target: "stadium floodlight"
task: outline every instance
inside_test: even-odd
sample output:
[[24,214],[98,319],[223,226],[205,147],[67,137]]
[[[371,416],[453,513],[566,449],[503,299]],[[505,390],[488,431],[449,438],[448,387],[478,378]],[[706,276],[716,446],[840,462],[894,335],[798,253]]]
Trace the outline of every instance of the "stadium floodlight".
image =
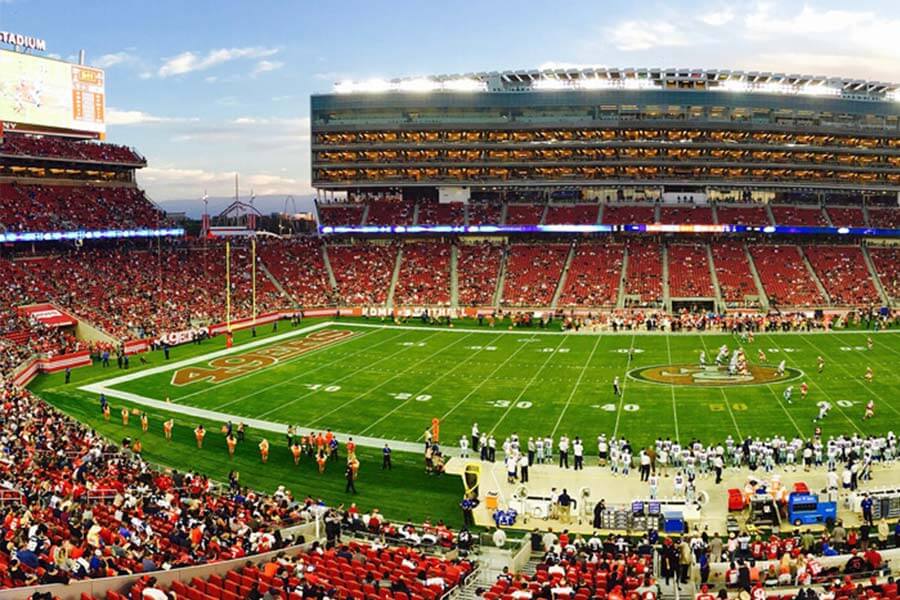
[[486,82],[481,81],[469,78],[462,78],[458,79],[454,79],[443,81],[443,89],[447,91],[470,92],[484,91],[488,88]]
[[407,79],[401,80],[394,86],[397,91],[406,92],[422,93],[434,91],[440,89],[440,84],[436,81],[432,79],[422,78],[416,78],[414,79]]

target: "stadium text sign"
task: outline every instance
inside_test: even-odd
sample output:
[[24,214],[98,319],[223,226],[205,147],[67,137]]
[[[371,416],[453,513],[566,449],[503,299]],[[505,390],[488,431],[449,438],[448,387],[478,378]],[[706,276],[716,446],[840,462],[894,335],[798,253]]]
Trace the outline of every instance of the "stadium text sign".
[[16,47],[26,48],[31,50],[46,51],[46,42],[44,39],[6,31],[0,31],[0,42]]
[[314,332],[303,338],[286,342],[240,354],[220,357],[210,361],[207,367],[187,367],[177,370],[172,376],[172,385],[183,386],[201,381],[205,381],[216,384],[269,367],[277,363],[335,343],[353,335],[353,332],[346,330],[326,330]]
[[628,373],[628,377],[645,382],[684,386],[712,386],[761,385],[788,382],[804,375],[799,369],[787,368],[781,374],[776,367],[761,365],[750,365],[745,372],[729,372],[728,368],[723,366],[701,366],[686,364],[660,365],[634,369]]

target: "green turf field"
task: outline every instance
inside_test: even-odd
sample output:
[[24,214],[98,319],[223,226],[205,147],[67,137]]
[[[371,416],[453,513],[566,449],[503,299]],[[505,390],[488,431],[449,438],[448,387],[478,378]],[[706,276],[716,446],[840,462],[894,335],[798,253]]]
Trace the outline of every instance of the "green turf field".
[[[900,337],[894,332],[872,334],[874,348],[866,349],[866,332],[822,334],[760,334],[745,348],[754,376],[733,382],[698,370],[699,352],[704,349],[711,363],[719,346],[737,347],[741,340],[729,335],[565,334],[537,329],[492,329],[471,323],[448,327],[391,326],[357,319],[332,324],[312,321],[252,340],[244,333],[229,352],[219,340],[174,348],[168,363],[157,353],[150,355],[150,366],[125,371],[97,367],[75,372],[72,383],[64,387],[61,374],[42,378],[35,387],[45,398],[116,439],[124,432],[115,408],[125,406],[149,407],[152,426],[149,451],[159,453],[157,461],[184,467],[196,465],[224,479],[229,464],[219,429],[224,419],[298,425],[301,431],[329,429],[358,437],[391,440],[396,448],[413,450],[433,417],[441,418],[441,441],[455,447],[461,435],[468,435],[473,422],[501,439],[515,431],[521,436],[586,437],[591,454],[597,434],[624,436],[639,446],[661,437],[717,441],[729,436],[812,435],[818,402],[828,401],[833,408],[822,426],[825,435],[884,433],[900,424]],[[374,498],[385,508],[400,489],[434,492],[430,508],[419,510],[415,501],[396,499],[396,510],[455,519],[460,483],[423,476],[417,454],[395,454],[401,465],[392,477],[380,478],[378,448],[365,450],[363,489],[379,488]],[[251,441],[268,436],[280,466],[259,468],[255,442],[242,449],[243,468],[267,490],[280,478],[295,477],[282,436],[251,426]],[[160,443],[160,421],[170,413],[176,419],[177,450]],[[110,424],[99,419],[98,392],[104,388],[115,410]],[[192,450],[192,428],[203,421],[210,431],[203,451]],[[764,350],[770,367],[785,359],[789,371],[780,379],[758,363],[757,350]],[[341,472],[334,466],[323,493],[343,498]],[[876,403],[876,418],[863,422],[864,405],[872,397]],[[781,396],[788,384],[795,387],[793,404],[787,405]],[[317,480],[312,465],[298,478],[306,484]],[[612,380],[620,376],[624,395],[613,397]],[[868,365],[876,372],[871,384],[862,378]],[[799,387],[806,380],[810,397],[801,401]],[[816,357],[825,357],[824,373],[817,373]],[[310,339],[326,340],[325,345],[310,347]],[[133,419],[131,435],[139,430]]]

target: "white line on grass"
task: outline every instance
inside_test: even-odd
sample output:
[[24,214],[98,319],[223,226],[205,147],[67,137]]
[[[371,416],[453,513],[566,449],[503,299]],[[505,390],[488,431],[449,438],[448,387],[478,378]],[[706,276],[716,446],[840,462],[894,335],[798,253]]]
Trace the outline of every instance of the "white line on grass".
[[[343,362],[353,357],[403,337],[408,334],[401,333],[371,345],[368,345],[361,349],[344,356],[340,356],[330,361],[307,370],[284,380],[261,388],[255,391],[239,396],[217,406],[211,407],[214,410],[219,410],[260,394],[269,392],[273,389],[291,382],[327,367],[331,366],[337,363]],[[258,374],[262,371],[255,371],[240,377],[248,377],[252,375]],[[210,388],[203,391],[216,391],[216,388]],[[175,399],[180,403],[185,397]],[[356,339],[362,339],[367,335],[365,334]]]
[[[735,428],[738,435],[739,439],[743,440],[744,438],[741,431],[739,427],[730,403],[726,394],[723,387],[719,387],[722,396],[728,410],[730,416]],[[708,352],[708,348],[704,340],[701,336],[701,342],[704,348],[704,352]]]
[[578,388],[602,338],[601,334],[596,340],[589,355],[587,360],[581,370],[562,410],[550,435],[551,438],[554,438],[556,433],[573,398]]
[[[388,412],[377,419],[371,424],[359,433],[364,434],[371,429],[394,413],[414,400],[418,396],[432,387],[436,383],[452,373],[457,369],[466,364],[485,350],[483,345],[481,349],[473,353],[464,360],[459,362],[450,369],[446,371],[416,392],[408,399],[399,404]],[[486,345],[491,345],[497,342],[501,336],[497,336]]]
[[495,423],[488,433],[490,436],[505,419],[511,411],[522,398],[527,390],[534,382],[550,361],[556,354],[559,349],[566,340],[563,338],[560,342],[548,356],[522,389],[513,401],[512,400],[507,408],[501,416]]
[[611,439],[614,440],[617,438],[621,416],[623,409],[627,382],[629,378],[627,374],[630,369],[635,338],[635,333],[633,331],[626,363],[626,371],[625,375],[622,379],[622,383],[621,394],[616,416],[614,431]]
[[[900,415],[900,412],[889,402],[876,392],[859,378],[861,376],[856,376],[839,361],[835,361],[838,366],[846,373],[853,382],[858,384],[864,388],[869,393],[877,398],[896,414]],[[818,355],[824,353],[820,348],[804,338],[804,342],[805,342],[817,351]]]
[[766,387],[769,389],[776,401],[781,407],[784,412],[795,428],[798,433],[802,437],[805,435],[795,420],[786,407],[783,403],[777,392],[776,392],[771,384],[767,384]]
[[[814,380],[815,379],[810,378],[810,382],[820,390],[825,397],[832,401],[829,403],[838,410],[858,433],[865,434],[837,403],[825,390],[826,389]],[[790,353],[783,352],[783,348],[772,340],[772,343],[786,356],[785,360],[790,360],[795,367],[799,369],[799,364],[792,358],[790,358]]]
[[[674,421],[676,442],[680,443],[680,438],[678,422],[676,402],[674,386],[670,385]],[[672,359],[670,341],[668,331],[665,335],[668,358],[669,363],[672,364]]]
[[[413,363],[406,368],[400,371],[388,378],[380,381],[377,385],[359,394],[353,398],[343,403],[329,411],[318,416],[310,423],[311,425],[319,422],[326,417],[365,397],[376,390],[379,389],[391,381],[412,370],[416,367],[430,360],[454,346],[473,334],[468,334],[458,338],[458,339],[423,358]],[[425,339],[429,339],[438,333],[436,333]]]

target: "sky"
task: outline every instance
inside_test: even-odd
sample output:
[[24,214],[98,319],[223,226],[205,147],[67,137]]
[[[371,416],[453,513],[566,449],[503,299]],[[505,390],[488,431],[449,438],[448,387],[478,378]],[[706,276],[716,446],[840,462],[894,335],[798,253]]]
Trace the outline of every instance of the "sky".
[[424,0],[356,1],[138,0],[0,0],[0,29],[45,38],[49,55],[74,60],[80,48],[87,52],[87,63],[106,69],[108,141],[134,146],[149,160],[139,173],[139,183],[156,202],[181,209],[203,197],[233,195],[235,173],[240,173],[241,196],[301,197],[310,195],[309,95],[330,91],[335,81],[530,68],[580,66],[724,68],[839,76],[900,82],[900,0],[813,1],[636,1],[458,0],[452,3]]

